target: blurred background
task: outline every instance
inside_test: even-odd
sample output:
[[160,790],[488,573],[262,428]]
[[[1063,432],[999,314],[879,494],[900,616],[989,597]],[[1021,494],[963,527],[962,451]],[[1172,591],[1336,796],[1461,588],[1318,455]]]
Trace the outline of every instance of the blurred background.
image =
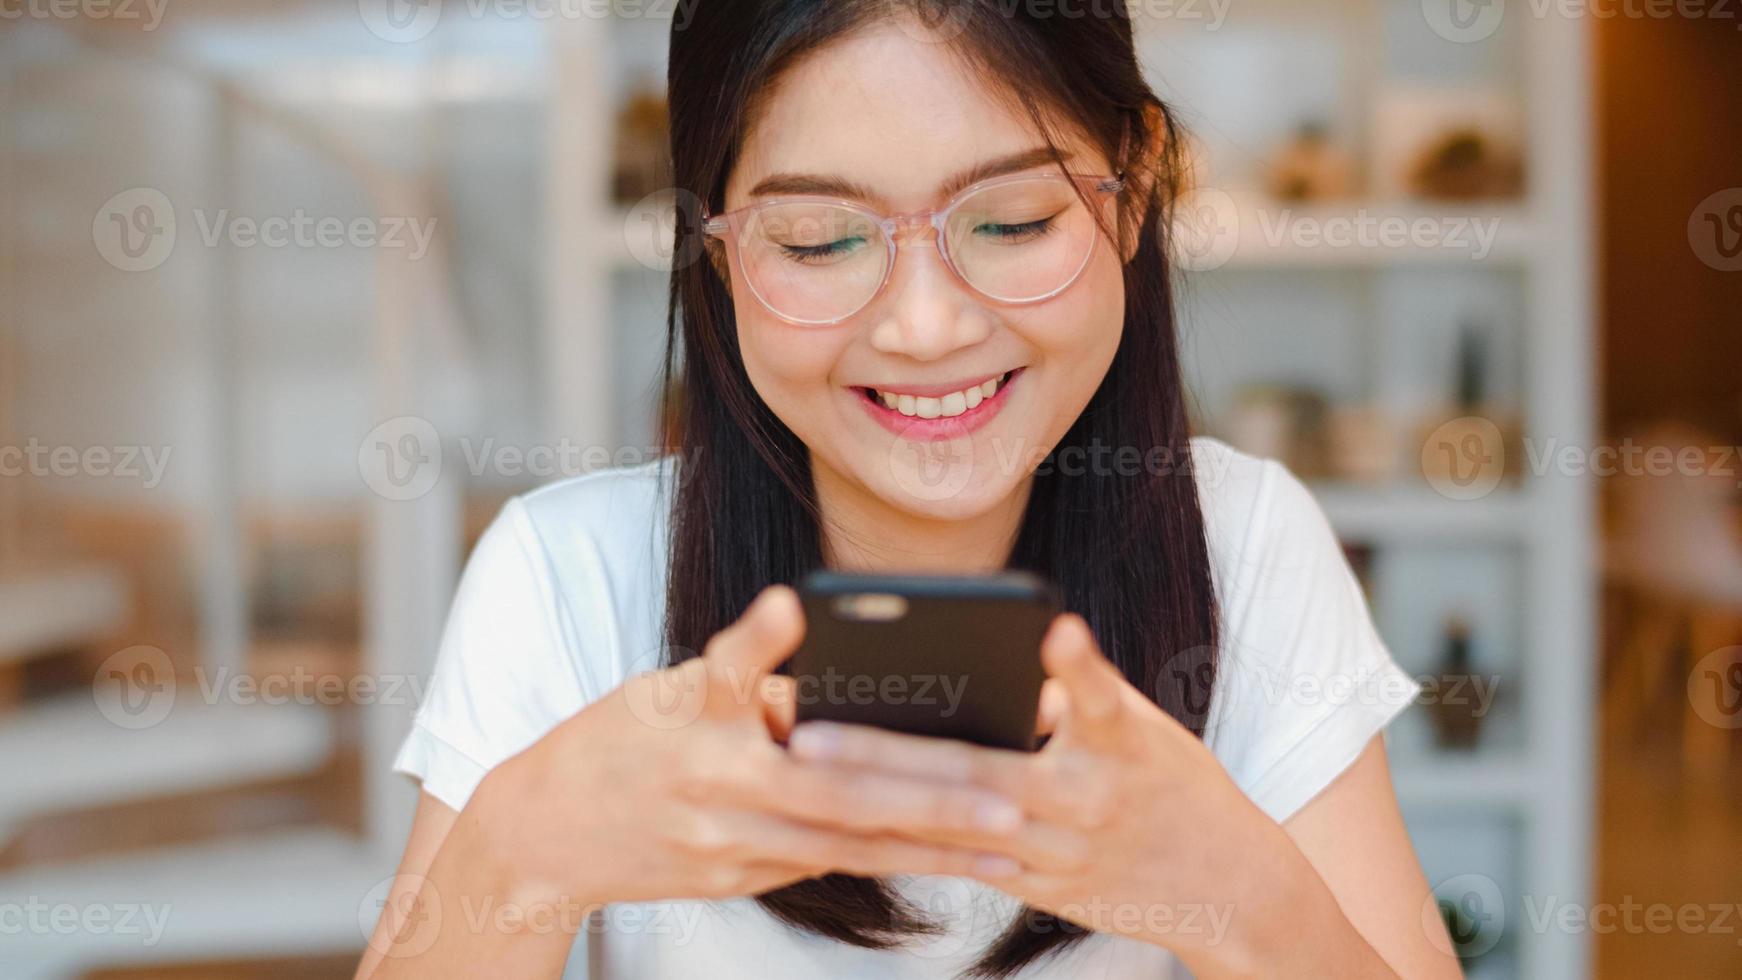
[[[674,198],[665,188],[664,48],[677,0],[0,0],[0,975],[10,978],[348,977],[380,908],[416,793],[387,767],[425,684],[443,614],[469,544],[506,497],[549,480],[659,452],[655,407]],[[1425,693],[1389,734],[1399,793],[1443,916],[1472,977],[1742,976],[1742,436],[1742,15],[1722,4],[1471,0],[1136,0],[1144,63],[1191,130],[1192,185],[1176,212],[1188,377],[1201,430],[1285,461],[1314,485],[1368,591],[1382,634]]]

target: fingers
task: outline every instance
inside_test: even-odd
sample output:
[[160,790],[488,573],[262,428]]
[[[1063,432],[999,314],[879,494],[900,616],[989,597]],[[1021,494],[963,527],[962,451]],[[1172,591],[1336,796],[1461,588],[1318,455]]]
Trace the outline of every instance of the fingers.
[[1022,809],[1004,795],[970,785],[954,785],[860,769],[841,769],[803,764],[774,746],[775,757],[701,776],[708,784],[706,792],[720,803],[774,814],[813,825],[863,832],[896,831],[935,838],[945,832],[1011,833],[1023,824]]
[[745,693],[761,693],[760,677],[775,670],[796,651],[803,638],[805,626],[802,608],[795,592],[790,587],[775,585],[764,589],[736,622],[719,632],[706,646],[703,657],[711,677],[725,681]]
[[721,830],[712,839],[725,845],[721,852],[751,856],[753,865],[803,870],[802,876],[827,872],[842,872],[865,875],[914,874],[959,875],[1005,875],[1018,873],[1019,865],[1010,857],[971,848],[909,840],[891,836],[817,827],[761,813],[742,811],[716,814],[707,821]]
[[1119,722],[1127,684],[1122,674],[1100,651],[1086,622],[1078,615],[1067,613],[1057,617],[1043,640],[1041,654],[1043,665],[1050,677],[1057,680],[1065,692],[1068,705],[1061,718],[1061,726],[1072,734],[1093,740],[1114,734]]
[[858,725],[808,722],[794,730],[788,749],[802,762],[874,769],[890,774],[908,776],[951,785],[972,785],[1015,799],[1020,798],[1029,770],[1030,754],[987,748],[956,740],[912,735]]

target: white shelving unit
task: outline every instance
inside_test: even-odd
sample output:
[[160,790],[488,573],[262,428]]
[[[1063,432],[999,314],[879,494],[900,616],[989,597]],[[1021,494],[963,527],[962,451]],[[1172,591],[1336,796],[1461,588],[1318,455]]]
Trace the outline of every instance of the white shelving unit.
[[[1531,472],[1521,485],[1470,502],[1446,499],[1419,479],[1377,489],[1327,483],[1314,491],[1344,542],[1386,550],[1492,552],[1514,567],[1515,590],[1505,598],[1516,624],[1515,657],[1500,666],[1511,696],[1487,720],[1480,748],[1465,752],[1434,749],[1423,717],[1400,719],[1390,735],[1395,783],[1408,817],[1443,864],[1428,871],[1437,880],[1468,873],[1492,879],[1505,897],[1503,945],[1473,966],[1473,975],[1572,979],[1590,974],[1590,947],[1578,932],[1532,929],[1519,899],[1584,903],[1590,894],[1593,759],[1591,749],[1596,604],[1593,574],[1594,503],[1592,485],[1573,476]],[[1393,336],[1371,296],[1444,277],[1461,284],[1484,276],[1516,283],[1518,332],[1506,349],[1515,353],[1518,403],[1525,438],[1590,446],[1594,425],[1589,52],[1585,21],[1579,18],[1518,16],[1472,62],[1484,63],[1514,86],[1522,114],[1528,188],[1523,202],[1490,208],[1440,207],[1380,200],[1325,204],[1279,204],[1236,189],[1228,193],[1239,241],[1223,263],[1197,277],[1214,283],[1212,303],[1234,306],[1251,291],[1321,287],[1338,297],[1361,295],[1373,323],[1339,351],[1378,349],[1380,365],[1421,336]],[[1444,247],[1382,246],[1303,247],[1276,233],[1278,210],[1296,221],[1470,219],[1495,222],[1499,233],[1483,258]],[[1335,0],[1325,4],[1259,5],[1256,15],[1222,29],[1288,30],[1324,12],[1346,25],[1419,14],[1416,3]],[[1385,82],[1384,53],[1349,51],[1351,73],[1372,90]],[[1164,55],[1190,63],[1197,36],[1179,25],[1162,25]],[[1512,838],[1509,874],[1490,873],[1485,849],[1496,825]]]
[[[1435,841],[1436,881],[1466,873],[1492,877],[1506,898],[1504,945],[1471,966],[1473,976],[1561,980],[1588,976],[1590,950],[1579,933],[1532,930],[1519,901],[1526,896],[1579,904],[1589,896],[1592,798],[1591,716],[1595,610],[1592,488],[1577,478],[1542,473],[1478,501],[1451,501],[1417,480],[1379,488],[1323,484],[1314,491],[1344,540],[1376,548],[1493,551],[1512,567],[1513,659],[1501,665],[1509,697],[1488,721],[1482,747],[1465,753],[1434,749],[1420,716],[1399,724],[1392,733],[1396,785],[1414,830]],[[1457,285],[1491,276],[1517,304],[1516,328],[1507,345],[1525,437],[1588,446],[1594,430],[1589,52],[1582,20],[1518,15],[1488,48],[1456,52],[1467,62],[1490,65],[1519,96],[1529,191],[1516,205],[1443,207],[1393,200],[1285,206],[1231,191],[1242,235],[1223,267],[1197,276],[1221,297],[1261,284],[1283,290],[1316,283],[1364,297],[1364,316],[1375,322],[1352,350],[1404,351],[1420,337],[1389,335],[1381,309],[1431,276]],[[552,266],[565,271],[552,296],[550,353],[585,350],[596,371],[551,400],[551,432],[578,433],[571,419],[600,409],[602,391],[614,390],[609,424],[590,414],[589,433],[626,431],[624,415],[645,412],[649,378],[625,370],[625,347],[646,346],[647,331],[663,336],[664,272],[645,263],[647,253],[670,254],[642,240],[631,247],[626,229],[646,227],[607,195],[607,127],[626,79],[664,58],[661,24],[576,20],[555,26],[556,76],[573,81],[553,91],[552,173],[589,175],[595,185],[563,205],[568,219],[551,226]],[[1166,50],[1189,62],[1198,48],[1234,49],[1237,32],[1251,29],[1273,45],[1303,24],[1342,43],[1368,96],[1386,82],[1382,38],[1399,18],[1422,17],[1420,5],[1402,0],[1329,0],[1320,4],[1261,2],[1239,9],[1214,35],[1183,24],[1167,24]],[[1403,246],[1303,247],[1266,230],[1260,213],[1283,207],[1313,223],[1360,216],[1370,219],[1467,218],[1499,222],[1492,248],[1479,258],[1452,248]],[[1215,129],[1222,120],[1205,112],[1186,122]],[[1321,13],[1341,26],[1326,30]],[[1344,91],[1337,104],[1359,100]]]

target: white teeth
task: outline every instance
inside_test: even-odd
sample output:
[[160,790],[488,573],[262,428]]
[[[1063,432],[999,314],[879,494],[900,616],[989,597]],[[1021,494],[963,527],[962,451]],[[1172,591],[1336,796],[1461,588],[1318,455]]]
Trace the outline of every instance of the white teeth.
[[981,384],[939,397],[916,396],[871,390],[874,397],[886,407],[905,416],[929,419],[955,417],[975,408],[996,393],[1002,378],[992,378]]

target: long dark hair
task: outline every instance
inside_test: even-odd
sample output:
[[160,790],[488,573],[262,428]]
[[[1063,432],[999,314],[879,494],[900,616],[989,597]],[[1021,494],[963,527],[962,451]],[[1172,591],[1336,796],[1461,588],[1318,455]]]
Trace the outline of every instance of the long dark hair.
[[[1001,0],[695,0],[671,30],[668,85],[674,176],[680,195],[717,213],[747,129],[771,83],[797,60],[883,18],[930,15],[955,52],[1023,110],[1056,151],[1055,120],[1068,120],[1124,167],[1129,181],[1118,211],[1120,235],[1136,231],[1136,252],[1123,271],[1126,299],[1123,335],[1109,371],[1079,418],[1038,469],[1009,565],[1046,574],[1059,584],[1067,607],[1085,617],[1104,651],[1132,683],[1201,738],[1216,667],[1217,616],[1204,525],[1189,464],[1189,432],[1176,346],[1167,236],[1169,212],[1178,184],[1177,136],[1171,115],[1142,77],[1124,4],[1106,4],[1083,16],[1052,16]],[[731,296],[715,261],[678,261],[672,274],[666,362],[666,430],[680,434],[682,460],[673,506],[665,638],[672,660],[693,656],[768,584],[791,583],[823,563],[818,511],[806,447],[757,396],[741,360]],[[938,927],[880,880],[832,873],[760,895],[761,906],[790,925],[853,945],[887,949]],[[980,976],[1006,976],[1083,938],[1084,929],[1026,909],[971,968]],[[1175,465],[1126,467],[1072,464],[1126,446]],[[694,213],[680,214],[676,255],[698,257],[711,245],[700,237]]]

